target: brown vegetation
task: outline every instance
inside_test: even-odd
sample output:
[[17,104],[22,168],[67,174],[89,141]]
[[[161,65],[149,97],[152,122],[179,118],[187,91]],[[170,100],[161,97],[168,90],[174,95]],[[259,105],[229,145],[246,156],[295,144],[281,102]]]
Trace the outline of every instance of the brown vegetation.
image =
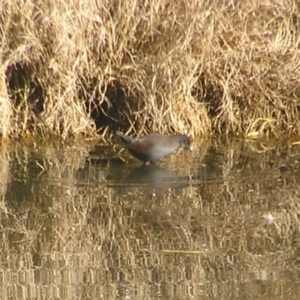
[[300,134],[299,110],[300,78],[299,42],[300,8],[295,0],[215,1],[174,1],[166,0],[138,2],[133,0],[117,1],[72,0],[68,1],[34,1],[4,0],[0,8],[0,113],[1,121],[0,132],[3,137],[25,135],[35,133],[39,135],[57,134],[65,138],[72,135],[93,135],[97,130],[125,128],[129,131],[172,131],[189,132],[194,135],[216,132],[255,134]]

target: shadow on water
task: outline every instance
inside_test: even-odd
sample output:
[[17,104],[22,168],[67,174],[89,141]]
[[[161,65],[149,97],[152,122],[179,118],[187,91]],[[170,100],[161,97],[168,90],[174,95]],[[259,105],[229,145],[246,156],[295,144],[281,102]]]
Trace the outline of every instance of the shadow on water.
[[64,145],[57,143],[46,145],[2,145],[0,152],[0,190],[2,198],[0,208],[2,280],[1,299],[129,299],[299,299],[300,211],[300,149],[296,146],[288,146],[288,142],[251,142],[210,140],[195,142],[195,153],[179,152],[160,161],[155,165],[145,166],[123,153],[119,153],[110,146],[86,145]]
[[187,186],[189,181],[189,176],[178,176],[156,165],[146,165],[142,164],[141,166],[133,168],[129,167],[126,167],[122,178],[119,177],[120,172],[119,172],[118,168],[111,170],[109,175],[107,177],[111,187],[120,186],[125,189],[132,188],[142,188],[145,192],[150,193],[156,192],[157,193],[162,193],[167,191],[172,188],[177,189],[183,188]]

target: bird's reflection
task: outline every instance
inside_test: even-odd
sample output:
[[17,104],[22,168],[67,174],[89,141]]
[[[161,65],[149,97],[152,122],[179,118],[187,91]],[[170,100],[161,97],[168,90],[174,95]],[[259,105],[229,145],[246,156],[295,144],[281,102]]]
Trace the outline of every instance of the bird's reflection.
[[160,192],[166,191],[170,188],[180,189],[187,186],[188,181],[188,177],[180,177],[171,173],[170,172],[159,167],[155,165],[143,165],[135,169],[131,170],[123,180],[123,185],[130,187],[143,187],[148,193],[153,191]]
[[106,174],[105,178],[107,186],[115,188],[120,188],[123,193],[126,189],[139,188],[148,193],[157,192],[165,192],[171,189],[181,189],[189,185],[190,180],[190,176],[179,176],[154,164],[146,165],[144,164],[134,168],[129,164],[127,165],[118,159],[113,160],[113,159],[106,160],[93,158],[91,161],[92,165],[97,166],[96,170],[106,170]]

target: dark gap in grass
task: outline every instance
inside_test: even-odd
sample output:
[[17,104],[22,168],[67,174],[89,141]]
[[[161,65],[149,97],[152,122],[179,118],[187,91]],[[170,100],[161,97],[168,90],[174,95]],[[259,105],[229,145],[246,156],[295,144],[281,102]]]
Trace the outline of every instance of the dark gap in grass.
[[223,91],[220,87],[207,81],[205,77],[205,74],[201,74],[199,77],[198,81],[197,86],[195,86],[193,91],[192,94],[199,102],[204,102],[206,106],[209,117],[213,118],[217,116],[219,113]]
[[121,114],[126,110],[126,103],[125,105],[126,98],[126,94],[122,86],[118,82],[114,82],[106,88],[104,101],[99,101],[101,96],[99,91],[95,92],[94,99],[88,107],[87,105],[87,110],[91,117],[94,121],[97,129],[97,131],[104,127],[109,126],[111,130],[115,130],[120,127],[120,124],[125,124],[125,116]]
[[25,64],[17,63],[17,64],[9,66],[6,71],[6,82],[9,96],[14,105],[17,110],[21,109],[25,109],[26,105],[33,113],[37,114],[41,113],[43,110],[44,99],[43,90],[41,86],[35,78],[33,74],[32,68]]

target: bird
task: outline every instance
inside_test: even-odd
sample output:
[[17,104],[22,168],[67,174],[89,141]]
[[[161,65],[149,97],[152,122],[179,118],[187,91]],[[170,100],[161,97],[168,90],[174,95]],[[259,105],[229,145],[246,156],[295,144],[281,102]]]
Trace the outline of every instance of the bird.
[[184,134],[164,135],[156,133],[151,134],[143,136],[136,138],[128,136],[121,132],[117,130],[116,135],[120,137],[122,141],[125,148],[135,157],[146,164],[154,163],[161,158],[170,154],[179,148],[189,149],[189,151],[193,151],[191,144],[190,138]]

